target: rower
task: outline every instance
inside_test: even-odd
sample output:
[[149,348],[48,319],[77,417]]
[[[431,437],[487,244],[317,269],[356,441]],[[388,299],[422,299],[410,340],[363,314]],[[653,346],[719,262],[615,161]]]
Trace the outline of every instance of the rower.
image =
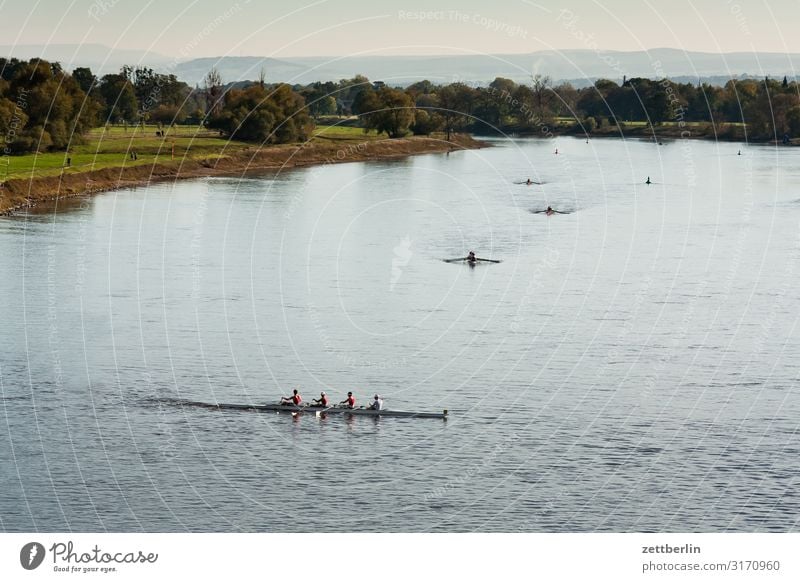
[[548,206],[545,212],[548,216],[551,215],[555,212],[552,208],[551,206]]
[[526,182],[527,185],[531,185],[533,183],[529,177]]
[[475,251],[469,251],[467,259],[467,261],[472,262],[476,262],[477,260],[476,256],[474,252]]
[[350,408],[351,409],[355,408],[355,404],[356,402],[352,392],[348,392],[347,394],[347,398],[338,404],[344,404],[346,408]]
[[286,397],[282,397],[280,403],[282,405],[290,405],[299,406],[302,402],[302,398],[297,389],[293,389],[293,396],[288,398]]
[[329,402],[328,398],[325,393],[324,390],[321,394],[319,399],[314,399],[312,400],[312,404],[316,406],[328,407]]
[[369,409],[378,411],[383,410],[384,406],[384,402],[377,393],[374,397],[374,401],[373,402],[369,407]]
[[648,185],[652,184],[651,183],[650,177],[648,175],[646,182],[644,182]]

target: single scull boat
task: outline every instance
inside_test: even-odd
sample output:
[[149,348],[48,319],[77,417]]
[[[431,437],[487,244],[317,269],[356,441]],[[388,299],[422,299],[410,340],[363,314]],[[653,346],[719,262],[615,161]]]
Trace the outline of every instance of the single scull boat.
[[443,259],[444,262],[451,263],[466,262],[470,264],[474,264],[478,262],[499,263],[503,262],[501,260],[497,260],[481,258],[470,259],[469,257],[462,257],[464,258]]

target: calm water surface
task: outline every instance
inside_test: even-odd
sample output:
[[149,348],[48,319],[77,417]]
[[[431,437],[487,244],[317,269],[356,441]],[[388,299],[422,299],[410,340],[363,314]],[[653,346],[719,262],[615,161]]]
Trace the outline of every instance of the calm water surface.
[[[281,174],[188,181],[110,193],[0,220],[0,531],[789,531],[798,529],[800,309],[800,150],[730,144],[561,139],[502,141],[485,150],[293,170]],[[272,403],[297,385],[308,399],[325,389],[338,402],[352,389],[362,403],[378,391],[394,409],[450,410],[451,420],[316,417],[206,410],[176,402]],[[503,263],[470,266],[442,262],[470,251]],[[535,214],[549,205],[568,214]],[[529,177],[543,185],[514,184]]]

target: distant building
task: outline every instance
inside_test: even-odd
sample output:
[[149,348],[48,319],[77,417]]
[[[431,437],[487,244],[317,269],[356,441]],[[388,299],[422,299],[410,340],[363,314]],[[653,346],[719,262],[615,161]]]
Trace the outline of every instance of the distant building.
[[382,88],[386,87],[386,86],[385,82],[381,81],[374,81],[373,84],[373,88],[377,90]]

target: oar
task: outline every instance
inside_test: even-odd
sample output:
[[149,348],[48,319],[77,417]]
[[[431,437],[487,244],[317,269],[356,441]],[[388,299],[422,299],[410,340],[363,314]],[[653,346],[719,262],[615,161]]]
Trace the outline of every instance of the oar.
[[481,258],[470,259],[469,257],[463,257],[465,258],[444,259],[444,262],[451,263],[466,261],[475,262],[479,261],[495,263],[501,263],[501,260],[496,260]]
[[[283,403],[286,400],[291,400],[291,397],[282,397],[278,405],[281,406],[286,406],[287,410],[291,412],[294,417],[301,412],[302,412],[305,407],[309,405],[303,404],[302,406],[298,406],[293,403],[291,405]],[[280,414],[280,411],[276,411],[276,413]]]
[[[325,407],[320,410],[315,410],[315,416],[319,417],[322,414],[327,411],[336,406],[335,404],[330,404],[329,406]],[[317,406],[321,406],[318,404],[308,404],[307,406],[313,407]]]
[[305,403],[300,406],[295,406],[295,409],[291,412],[293,417],[295,417],[304,412],[310,407],[314,406],[308,403]]

